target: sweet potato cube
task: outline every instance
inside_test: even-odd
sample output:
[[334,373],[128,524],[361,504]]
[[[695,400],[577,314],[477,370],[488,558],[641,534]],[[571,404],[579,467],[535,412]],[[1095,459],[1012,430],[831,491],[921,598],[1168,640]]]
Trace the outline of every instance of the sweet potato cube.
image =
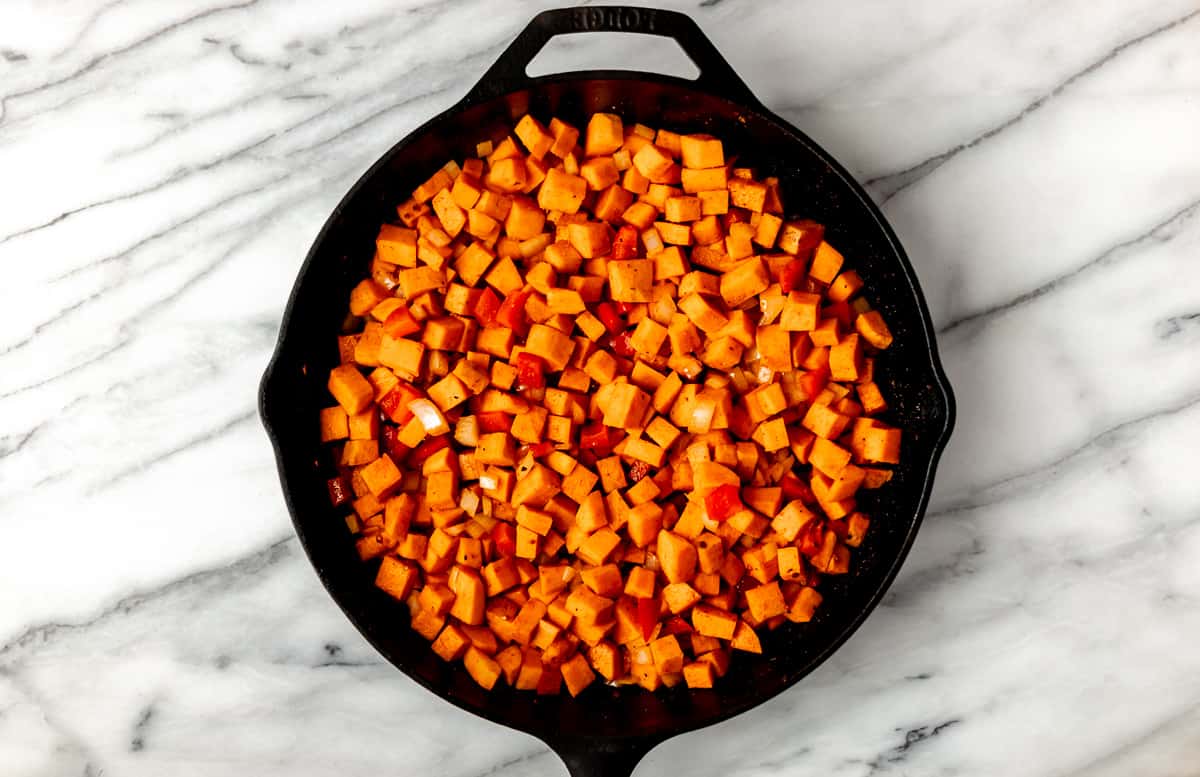
[[536,159],[540,159],[552,149],[555,138],[543,125],[530,115],[526,113],[518,122],[514,129],[514,133],[526,148],[530,156]]
[[869,462],[880,463],[898,464],[901,439],[901,430],[888,427],[875,427],[866,430],[862,447],[862,459]]
[[488,597],[495,596],[511,588],[519,583],[519,579],[513,558],[503,557],[483,567],[482,575],[485,582]]
[[470,644],[469,640],[458,625],[449,622],[431,645],[433,652],[447,662],[458,660],[465,652]]
[[612,390],[603,412],[602,422],[609,427],[626,428],[639,424],[650,406],[650,396],[635,385],[625,383],[612,384]]
[[620,570],[616,564],[610,563],[596,567],[586,568],[580,573],[583,583],[597,595],[610,598],[618,595],[622,592],[623,586]]
[[464,666],[472,678],[477,683],[486,690],[491,690],[501,675],[501,668],[497,661],[473,645],[466,649],[463,659]]
[[753,441],[757,443],[767,452],[773,452],[787,448],[789,443],[786,424],[782,417],[775,417],[761,423],[756,427],[752,436]]
[[707,605],[696,605],[691,612],[692,625],[699,634],[710,637],[727,640],[732,640],[739,622],[737,616],[729,612]]
[[840,271],[843,263],[843,256],[827,242],[823,241],[816,246],[809,272],[810,276],[819,281],[826,284],[832,283]]
[[759,257],[753,257],[737,264],[734,268],[722,274],[720,281],[720,294],[730,307],[736,307],[764,291],[771,284],[765,265]]
[[376,240],[376,247],[379,258],[383,261],[392,264],[407,267],[415,267],[417,262],[417,234],[416,230],[386,224],[381,227]]
[[536,462],[528,473],[518,479],[513,491],[511,502],[514,507],[518,507],[524,504],[542,506],[561,490],[561,480],[558,475],[544,465]]
[[624,144],[624,128],[620,117],[614,114],[597,112],[592,115],[586,128],[585,143],[585,155],[589,157],[612,154]]
[[452,472],[436,472],[428,476],[426,480],[426,503],[433,509],[451,509],[457,506],[458,500],[458,479],[456,474]]
[[862,367],[863,356],[858,334],[849,334],[830,349],[829,358],[829,368],[832,379],[839,381],[852,382],[859,378]]
[[868,311],[857,316],[855,323],[856,329],[860,335],[876,348],[883,350],[889,347],[893,339],[892,335],[887,325],[878,311]]
[[702,217],[700,199],[693,196],[677,196],[668,198],[665,203],[664,214],[668,221],[677,223],[697,221]]
[[476,461],[480,464],[489,464],[503,466],[514,466],[516,462],[516,450],[513,438],[506,432],[495,432],[481,435],[475,450]]
[[707,334],[713,334],[727,325],[729,320],[723,312],[714,306],[704,297],[699,294],[690,294],[680,299],[678,305],[681,312],[698,328]]
[[779,577],[786,581],[804,580],[805,575],[798,548],[792,544],[778,549],[776,559]]
[[349,438],[349,426],[347,413],[339,404],[331,407],[320,409],[320,429],[322,442],[326,442]]
[[788,610],[778,582],[771,582],[745,591],[748,608],[753,618],[760,623],[768,619],[784,613]]
[[655,665],[660,674],[667,674],[683,671],[684,655],[676,637],[671,634],[652,641],[650,647]]
[[662,593],[664,603],[672,614],[679,614],[685,611],[701,599],[700,593],[686,582],[675,582],[665,586]]
[[518,413],[514,419],[510,428],[510,434],[517,440],[529,444],[536,444],[542,441],[549,413],[544,407],[534,406],[523,412]]
[[455,593],[455,599],[449,614],[467,625],[481,625],[484,620],[484,609],[486,602],[486,593],[483,581],[479,574],[475,570],[464,567],[454,567],[457,574],[451,576],[451,587]]
[[834,439],[840,436],[850,421],[849,417],[841,414],[824,404],[814,403],[808,409],[802,421],[804,427],[820,437],[827,439]]
[[432,198],[432,207],[440,222],[445,233],[452,238],[458,235],[466,225],[467,221],[466,213],[455,201],[449,189],[444,189]]
[[850,462],[851,452],[823,437],[818,437],[814,442],[809,458],[811,465],[818,471],[830,478],[836,479],[846,465]]
[[637,170],[650,181],[654,183],[666,183],[671,170],[676,166],[669,152],[651,142],[642,146],[633,156],[632,163]]
[[757,212],[762,212],[767,198],[768,188],[764,183],[735,177],[728,180],[727,187],[729,191],[730,201],[733,206]]
[[495,161],[487,172],[485,179],[487,185],[502,192],[509,193],[514,193],[523,191],[527,182],[528,170],[523,159],[518,156]]
[[863,282],[857,271],[848,270],[839,274],[834,280],[827,291],[827,295],[831,301],[836,302],[847,301],[860,291],[863,286]]
[[648,356],[655,356],[667,338],[668,332],[667,328],[650,318],[644,318],[638,324],[630,338],[630,343],[635,350]]
[[570,153],[577,143],[580,133],[578,129],[556,118],[552,118],[548,128],[554,139],[554,143],[550,150],[551,153],[561,158]]
[[327,385],[328,389],[345,412],[350,415],[355,415],[361,413],[369,407],[374,398],[374,390],[371,384],[353,364],[341,364],[331,370]]
[[575,222],[568,224],[566,236],[568,241],[583,258],[590,259],[607,254],[610,249],[610,229],[606,223],[587,221],[585,222]]
[[388,454],[386,452],[374,461],[362,468],[360,474],[372,494],[381,497],[394,490],[399,484],[402,478],[401,472]]
[[755,403],[764,417],[769,417],[784,411],[788,405],[781,384],[777,383],[769,383],[763,385],[746,395],[746,401]]
[[535,354],[542,358],[553,371],[561,371],[568,365],[575,343],[569,336],[558,330],[543,324],[534,324],[531,328],[526,342],[525,350]]
[[637,259],[629,260],[609,261],[607,267],[611,298],[617,302],[650,302],[653,298],[652,294],[655,264],[652,260]]
[[821,295],[797,291],[789,292],[780,316],[780,324],[785,331],[810,331],[816,328],[818,321],[818,314]]
[[663,572],[670,583],[681,582],[689,582],[694,576],[697,563],[697,552],[695,546],[687,539],[671,532],[663,529],[658,535],[657,544],[657,555]]
[[786,614],[788,620],[792,622],[801,623],[810,621],[822,600],[821,594],[813,588],[804,586],[796,595]]
[[393,556],[384,556],[383,560],[376,576],[375,585],[398,600],[405,600],[418,580],[419,572],[415,565]]
[[537,204],[546,211],[558,211],[571,214],[577,213],[587,193],[587,181],[580,176],[567,173],[552,167],[548,172],[538,191]]
[[576,555],[585,562],[594,566],[601,566],[620,543],[620,537],[611,528],[603,527],[590,535],[579,547],[576,551]]
[[619,181],[621,176],[611,155],[591,157],[580,166],[579,175],[584,178],[591,190],[596,191],[601,191],[606,189]]
[[595,679],[595,674],[584,655],[577,653],[569,660],[562,664],[560,668],[561,675],[571,696],[576,696],[589,686]]
[[761,654],[762,650],[761,643],[753,628],[745,621],[741,619],[738,623],[731,641],[731,647],[735,649],[753,653]]

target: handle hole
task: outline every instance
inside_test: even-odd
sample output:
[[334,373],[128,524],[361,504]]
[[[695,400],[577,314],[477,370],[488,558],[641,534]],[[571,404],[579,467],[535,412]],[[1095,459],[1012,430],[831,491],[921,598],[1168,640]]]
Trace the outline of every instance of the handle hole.
[[530,77],[595,69],[640,70],[695,80],[700,74],[699,69],[674,40],[642,33],[610,32],[588,32],[558,35],[550,40],[526,67],[526,74]]

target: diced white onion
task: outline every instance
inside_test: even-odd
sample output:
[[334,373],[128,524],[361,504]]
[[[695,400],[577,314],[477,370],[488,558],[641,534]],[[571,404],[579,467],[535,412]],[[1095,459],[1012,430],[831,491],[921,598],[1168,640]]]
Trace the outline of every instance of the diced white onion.
[[470,415],[463,415],[456,424],[454,434],[455,441],[466,447],[475,447],[478,443],[479,435],[477,417]]
[[480,487],[485,490],[495,490],[498,486],[498,480],[492,475],[485,474],[480,476],[479,481]]
[[427,433],[432,436],[438,436],[449,432],[450,428],[445,418],[437,407],[431,400],[424,398],[418,398],[408,402],[408,408],[418,419]]
[[465,512],[473,516],[477,514],[480,504],[480,496],[472,489],[465,489],[461,491],[459,505]]
[[704,433],[710,430],[715,413],[716,405],[712,400],[702,401],[697,402],[693,408],[692,415],[691,424],[689,424],[689,430],[699,433]]
[[767,366],[765,362],[760,362],[757,368],[755,378],[761,384],[769,383],[773,380],[775,372]]

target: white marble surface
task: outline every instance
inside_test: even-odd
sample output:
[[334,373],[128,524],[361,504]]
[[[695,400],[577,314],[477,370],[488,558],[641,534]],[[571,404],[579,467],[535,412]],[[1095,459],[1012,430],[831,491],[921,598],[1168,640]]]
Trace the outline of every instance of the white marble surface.
[[[444,704],[380,661],[326,597],[295,542],[253,402],[295,271],[324,218],[352,181],[394,140],[459,98],[541,3],[381,0],[305,3],[198,0],[17,0],[0,5],[0,708],[0,776],[174,775],[563,775],[563,765],[534,739],[493,726]],[[873,190],[908,249],[928,295],[959,404],[959,421],[917,546],[884,604],[832,660],[793,690],[734,721],[663,744],[642,763],[638,775],[1192,775],[1200,773],[1200,449],[1200,7],[1195,0],[886,2],[708,0],[686,6],[765,103],[821,141]],[[670,51],[572,41],[544,64],[671,66]]]

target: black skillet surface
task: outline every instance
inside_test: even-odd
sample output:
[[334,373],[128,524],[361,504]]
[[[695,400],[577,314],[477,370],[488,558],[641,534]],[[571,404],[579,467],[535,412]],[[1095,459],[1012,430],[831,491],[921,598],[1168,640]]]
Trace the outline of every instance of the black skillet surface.
[[[849,174],[815,143],[762,106],[690,18],[677,12],[625,7],[590,7],[548,11],[537,16],[461,102],[396,144],[353,186],[320,232],[293,287],[275,354],[261,384],[260,411],[275,448],[284,493],[298,534],[315,569],[334,600],[381,654],[424,687],[463,709],[541,738],[563,758],[573,775],[627,775],[646,752],[666,738],[734,716],[780,693],[818,666],[853,633],[879,601],[901,565],[924,515],[937,461],[953,427],[954,399],[938,360],[931,322],[912,268],[883,216]],[[478,141],[494,137],[528,111],[545,120],[554,114],[581,127],[589,112],[614,111],[627,120],[684,131],[710,131],[744,162],[780,179],[788,216],[813,218],[827,225],[828,236],[866,280],[866,293],[885,315],[896,342],[878,361],[879,382],[891,405],[888,420],[905,429],[903,462],[886,488],[864,494],[860,505],[874,518],[867,542],[853,553],[852,574],[823,580],[824,603],[811,624],[788,624],[764,636],[764,656],[737,655],[728,674],[712,690],[690,691],[682,686],[652,694],[637,687],[593,686],[574,700],[567,694],[546,698],[500,686],[488,694],[476,686],[459,664],[444,664],[409,626],[406,606],[373,587],[374,566],[360,563],[342,518],[330,507],[324,484],[331,468],[317,436],[317,410],[329,403],[324,380],[337,359],[335,343],[351,287],[366,273],[379,223],[395,219],[394,207],[446,159],[470,157]],[[591,31],[648,33],[675,39],[702,72],[695,81],[638,72],[594,70],[529,79],[524,67],[553,35]]]

